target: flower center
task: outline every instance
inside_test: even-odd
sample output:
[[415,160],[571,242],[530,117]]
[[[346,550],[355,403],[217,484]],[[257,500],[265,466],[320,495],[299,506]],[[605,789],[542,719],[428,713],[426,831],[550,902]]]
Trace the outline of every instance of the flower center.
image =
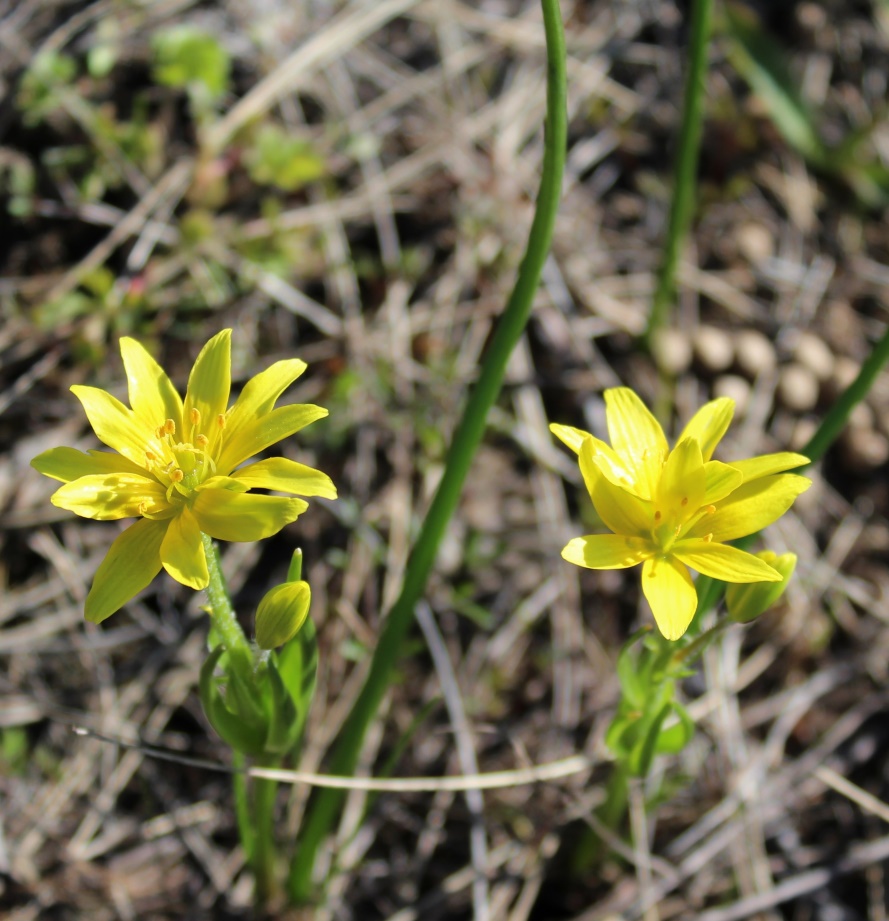
[[682,497],[678,503],[664,509],[656,509],[654,513],[654,525],[651,532],[653,542],[665,553],[669,551],[677,540],[686,533],[705,516],[715,512],[715,506],[711,505],[704,506],[697,509],[690,509],[688,497]]
[[[145,452],[147,468],[167,487],[167,499],[172,502],[177,496],[187,500],[193,491],[209,477],[216,473],[216,466],[209,449],[211,440],[201,431],[201,416],[199,410],[192,408],[189,415],[190,429],[187,434],[188,440],[184,441],[177,440],[176,426],[174,420],[168,419],[155,432],[156,438]],[[224,427],[225,420],[221,413],[216,419],[220,429]]]

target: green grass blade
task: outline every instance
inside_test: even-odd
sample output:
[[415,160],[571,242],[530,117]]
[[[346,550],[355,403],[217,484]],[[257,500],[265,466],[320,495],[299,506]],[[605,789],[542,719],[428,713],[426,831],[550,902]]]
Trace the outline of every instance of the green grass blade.
[[[375,716],[390,683],[405,636],[413,620],[414,608],[421,597],[446,528],[456,508],[470,464],[485,430],[487,416],[500,391],[509,358],[526,325],[551,242],[560,197],[566,150],[567,130],[565,41],[558,0],[542,0],[547,52],[547,107],[543,169],[534,218],[516,283],[485,356],[479,377],[454,434],[441,482],[429,508],[407,566],[401,592],[386,618],[364,687],[338,737],[329,766],[331,774],[352,775],[367,730]],[[301,832],[291,869],[289,892],[292,902],[306,902],[311,898],[313,869],[317,851],[330,829],[343,801],[342,791],[320,790],[313,798]]]
[[693,0],[691,13],[690,54],[678,148],[674,165],[674,186],[667,231],[646,337],[650,346],[652,334],[663,325],[676,294],[676,278],[680,251],[687,236],[694,212],[697,171],[702,127],[708,52],[713,12],[713,0]]

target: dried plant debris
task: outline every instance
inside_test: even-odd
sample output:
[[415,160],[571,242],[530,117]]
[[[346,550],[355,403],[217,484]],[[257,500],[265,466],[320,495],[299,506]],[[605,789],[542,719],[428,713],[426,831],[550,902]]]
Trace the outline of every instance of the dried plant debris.
[[[82,622],[84,598],[117,530],[55,510],[28,460],[56,444],[95,447],[67,388],[86,383],[126,396],[117,339],[137,334],[184,392],[195,345],[232,326],[234,389],[264,368],[297,353],[312,368],[288,398],[330,408],[329,425],[312,427],[293,459],[330,472],[342,499],[260,551],[236,543],[226,559],[237,598],[259,600],[270,578],[282,581],[295,541],[303,548],[323,666],[299,767],[324,772],[329,745],[354,700],[444,459],[455,421],[521,257],[540,168],[545,60],[538,4],[532,0],[154,3],[1,2],[0,239],[0,914],[11,919],[251,918],[251,882],[239,849],[227,777],[194,765],[161,763],[134,743],[222,763],[227,755],[204,725],[194,685],[207,634],[204,614],[175,581],[159,579],[100,630]],[[679,304],[650,356],[641,348],[670,200],[670,162],[680,111],[688,3],[587,0],[566,5],[571,135],[564,204],[536,309],[426,596],[453,677],[447,701],[428,639],[413,644],[363,760],[370,773],[410,777],[461,773],[452,705],[456,694],[479,771],[509,769],[585,752],[592,769],[569,779],[485,793],[478,811],[453,792],[390,794],[351,801],[317,919],[442,919],[875,918],[885,917],[889,612],[889,376],[884,374],[812,477],[814,486],[770,532],[770,544],[800,558],[782,604],[749,627],[733,627],[681,684],[682,701],[704,731],[630,799],[634,829],[594,873],[572,874],[567,856],[605,792],[608,752],[602,739],[619,695],[613,666],[622,644],[648,616],[635,579],[568,568],[558,553],[569,538],[596,529],[575,465],[559,455],[546,430],[552,419],[603,435],[605,388],[631,385],[650,406],[669,393],[668,437],[708,399],[729,395],[739,407],[725,457],[801,449],[889,321],[885,76],[889,23],[886,3],[732,3],[716,25],[694,231],[681,259]],[[778,50],[793,93],[764,98],[759,49]],[[299,785],[281,800],[280,827],[296,830],[310,791]],[[80,725],[120,744],[73,734]]]

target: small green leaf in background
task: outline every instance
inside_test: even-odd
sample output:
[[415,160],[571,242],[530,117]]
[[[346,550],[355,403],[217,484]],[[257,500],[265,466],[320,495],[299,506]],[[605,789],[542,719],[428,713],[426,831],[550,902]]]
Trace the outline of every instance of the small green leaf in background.
[[187,90],[197,102],[214,103],[229,89],[230,57],[215,37],[191,25],[181,25],[156,34],[152,42],[154,57],[153,77],[161,85]]
[[245,162],[250,176],[257,184],[274,186],[284,191],[294,191],[313,181],[320,179],[325,173],[325,162],[308,141],[289,134],[279,126],[268,124],[260,128],[250,148],[246,151]]

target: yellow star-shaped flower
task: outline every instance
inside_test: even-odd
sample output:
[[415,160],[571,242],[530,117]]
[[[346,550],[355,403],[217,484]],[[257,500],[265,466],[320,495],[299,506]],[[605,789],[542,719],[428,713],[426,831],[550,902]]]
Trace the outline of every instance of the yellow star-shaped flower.
[[281,360],[248,381],[236,402],[228,407],[231,382],[231,330],[223,330],[204,345],[192,369],[184,401],[164,371],[138,342],[127,337],[120,340],[131,409],[100,388],[72,386],[98,438],[118,454],[61,447],[45,452],[31,461],[36,470],[65,484],[52,495],[53,504],[87,518],[104,520],[140,517],[116,539],[99,568],[86,601],[85,614],[88,620],[99,623],[150,583],[162,567],[176,580],[196,590],[208,586],[208,573],[202,534],[225,541],[255,541],[274,534],[308,508],[304,500],[251,493],[255,488],[306,496],[336,497],[336,489],[325,473],[285,458],[271,458],[241,467],[241,463],[327,414],[327,409],[303,403],[273,408],[280,395],[307,367],[298,359]]
[[612,533],[575,538],[561,551],[564,560],[592,569],[621,569],[643,564],[642,587],[661,633],[672,641],[684,635],[697,609],[697,595],[688,568],[732,584],[782,580],[780,573],[755,556],[724,543],[756,532],[777,520],[812,483],[807,478],[783,472],[808,463],[806,456],[785,452],[725,463],[711,460],[716,445],[726,432],[734,411],[734,401],[724,397],[701,407],[685,428],[672,452],[659,423],[630,388],[615,388],[604,391],[610,445],[581,430],[555,423],[549,429],[578,455],[581,473],[598,515]]

